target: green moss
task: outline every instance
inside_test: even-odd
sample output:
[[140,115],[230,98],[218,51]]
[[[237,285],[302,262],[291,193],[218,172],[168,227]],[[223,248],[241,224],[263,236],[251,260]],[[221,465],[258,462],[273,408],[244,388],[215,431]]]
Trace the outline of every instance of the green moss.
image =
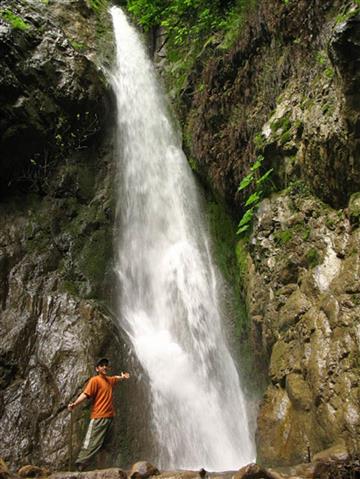
[[295,180],[297,181],[290,182],[290,183],[286,190],[289,194],[302,196],[304,197],[310,195],[311,193],[309,186],[302,180]]
[[316,58],[317,62],[321,65],[325,65],[327,62],[327,57],[326,52],[322,51],[316,53]]
[[79,289],[77,285],[73,282],[69,280],[63,280],[60,285],[60,289],[68,293],[72,296],[78,296],[79,294]]
[[349,217],[351,222],[353,226],[359,226],[360,224],[360,192],[358,192],[351,195],[349,202],[348,211],[349,209]]
[[281,129],[282,133],[287,132],[291,127],[291,123],[289,115],[286,115],[273,121],[270,125],[270,127],[273,133],[277,133]]
[[333,78],[335,73],[334,74],[334,69],[331,67],[327,67],[324,71],[325,76],[329,79],[332,79]]
[[331,115],[334,111],[335,109],[335,105],[333,104],[326,103],[322,108],[322,112],[325,116],[327,114]]
[[306,254],[306,259],[308,266],[308,267],[313,268],[317,266],[321,263],[321,257],[318,250],[314,248],[311,248]]
[[100,230],[94,232],[86,242],[80,254],[79,262],[79,266],[81,270],[90,281],[96,284],[101,283],[105,275],[107,265],[112,253],[112,247],[111,236],[106,230]]
[[290,141],[292,137],[291,131],[289,130],[283,133],[280,138],[280,144],[284,145]]
[[289,228],[288,230],[284,230],[276,232],[274,235],[274,241],[279,245],[284,245],[290,241],[293,237],[293,233]]
[[304,230],[302,235],[302,239],[305,241],[307,241],[310,237],[311,232],[311,228],[309,227],[304,227]]
[[328,229],[333,230],[335,230],[336,226],[336,224],[333,218],[331,218],[327,217],[325,223]]
[[75,39],[71,39],[70,42],[71,46],[76,50],[80,52],[84,52],[87,48],[87,47],[84,43],[76,41]]
[[247,272],[247,260],[248,256],[247,247],[247,242],[245,239],[241,239],[237,242],[236,247],[236,251],[235,249],[237,262],[240,274],[241,284],[242,284]]
[[0,10],[0,15],[6,22],[10,24],[13,29],[17,29],[23,31],[25,31],[29,29],[31,25],[23,20],[23,19],[12,12],[11,10],[7,9],[4,9]]
[[[360,294],[353,294],[352,296],[352,300],[355,305],[360,306]],[[359,363],[360,361],[360,355],[359,357]]]
[[188,162],[193,172],[198,172],[199,169],[198,164],[194,158],[190,156],[187,157],[188,161]]
[[234,252],[235,246],[235,242],[234,227],[230,219],[220,205],[214,202],[209,202],[207,210],[208,221],[210,226],[211,233],[214,240],[214,247],[215,259],[226,279],[227,280],[232,282],[234,275],[234,270],[236,270],[236,260]]
[[245,277],[247,265],[246,260],[246,240],[237,241],[235,233],[234,225],[222,206],[214,202],[208,203],[208,216],[214,247],[215,260],[228,283],[233,285],[234,296],[233,301],[234,310],[235,314],[236,334],[244,339],[247,335],[248,321],[243,299],[244,277]]
[[265,137],[261,134],[263,133],[256,133],[253,140],[256,150],[260,152],[264,149],[266,142]]

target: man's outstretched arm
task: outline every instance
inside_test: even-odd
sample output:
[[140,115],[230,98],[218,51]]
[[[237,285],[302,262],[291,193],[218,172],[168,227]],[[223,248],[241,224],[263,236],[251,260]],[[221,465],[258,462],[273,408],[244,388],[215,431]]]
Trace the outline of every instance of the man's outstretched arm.
[[128,372],[122,372],[121,375],[117,375],[113,376],[115,379],[120,380],[124,380],[129,379],[130,375]]
[[87,399],[88,399],[88,396],[84,393],[82,392],[74,402],[68,404],[68,408],[70,412],[71,411],[76,407]]

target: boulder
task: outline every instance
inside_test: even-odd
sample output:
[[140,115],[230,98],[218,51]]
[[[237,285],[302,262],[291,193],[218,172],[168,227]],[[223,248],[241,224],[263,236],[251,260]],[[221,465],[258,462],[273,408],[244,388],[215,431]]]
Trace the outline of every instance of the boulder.
[[75,479],[79,478],[80,479],[127,479],[127,475],[126,472],[119,468],[106,468],[108,469],[94,470],[83,472],[57,472],[52,474],[48,479]]
[[160,472],[155,466],[148,462],[144,461],[140,461],[132,465],[129,475],[130,479],[146,479],[151,476],[160,474]]
[[0,459],[0,479],[8,479],[10,472],[8,467],[5,461],[1,458]]
[[20,468],[17,473],[20,477],[25,478],[33,478],[46,477],[50,475],[51,474],[50,470],[42,467],[40,467],[33,465],[25,465]]
[[238,471],[233,475],[234,479],[283,479],[288,476],[283,475],[274,471],[267,469],[257,464],[249,464]]

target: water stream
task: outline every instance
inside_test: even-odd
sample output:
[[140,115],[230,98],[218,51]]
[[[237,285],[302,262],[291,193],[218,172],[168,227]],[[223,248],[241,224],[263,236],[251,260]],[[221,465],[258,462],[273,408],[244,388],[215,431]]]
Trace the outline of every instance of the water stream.
[[117,6],[111,9],[116,41],[117,61],[112,77],[117,100],[118,116],[118,166],[121,179],[119,198],[121,233],[118,242],[118,259],[117,270],[121,285],[121,325],[128,334],[138,358],[149,377],[152,401],[151,425],[154,429],[160,452],[157,465],[162,468],[205,468],[209,470],[224,470],[235,469],[254,459],[255,453],[249,430],[245,403],[236,368],[225,341],[218,297],[222,284],[210,255],[208,234],[191,170],[182,151],[180,138],[171,121],[166,103],[151,62],[138,34]]

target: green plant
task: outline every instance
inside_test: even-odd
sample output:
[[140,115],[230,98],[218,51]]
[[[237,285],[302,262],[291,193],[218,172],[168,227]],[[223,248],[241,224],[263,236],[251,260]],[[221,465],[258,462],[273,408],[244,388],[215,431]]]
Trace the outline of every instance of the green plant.
[[90,5],[92,9],[96,12],[102,11],[102,10],[106,9],[108,4],[107,0],[90,0]]
[[306,241],[310,238],[311,231],[310,227],[306,227],[303,232],[302,237],[303,240]]
[[324,50],[320,50],[322,51],[317,52],[316,57],[317,62],[323,67],[323,72],[324,76],[330,80],[333,78],[335,73],[327,54]]
[[325,116],[325,114],[329,114],[330,115],[334,113],[335,109],[335,105],[333,104],[326,103],[322,108],[322,112]]
[[325,65],[327,62],[327,56],[325,52],[323,51],[319,51],[321,52],[317,52],[316,57],[317,62],[321,65]]
[[279,231],[274,234],[274,238],[275,242],[279,245],[284,245],[290,241],[293,237],[293,232],[289,230],[281,230],[283,231]]
[[312,248],[307,252],[306,256],[306,260],[309,267],[311,268],[315,267],[321,263],[321,260],[320,255],[317,249],[313,248]]
[[270,125],[271,130],[274,134],[275,133],[280,130],[284,133],[288,131],[291,127],[291,123],[290,119],[289,114],[284,116],[273,121]]
[[4,10],[0,10],[0,15],[4,20],[10,24],[12,28],[24,31],[28,30],[30,28],[30,24],[26,22],[20,17],[15,14],[10,10],[8,9],[2,9]]
[[86,48],[86,44],[77,41],[73,39],[69,41],[71,42],[70,43],[73,48],[78,51],[81,52],[85,51],[87,47]]
[[324,73],[325,75],[328,79],[332,79],[334,75],[334,69],[331,67],[329,67],[324,70]]
[[262,133],[258,133],[254,135],[254,139],[253,140],[256,150],[261,151],[263,150],[266,142],[265,139],[264,135]]
[[283,145],[289,142],[292,136],[290,130],[288,130],[283,133],[282,134],[280,138],[280,143]]
[[264,160],[264,156],[259,155],[250,169],[250,173],[243,178],[239,186],[238,191],[241,191],[251,186],[253,192],[247,199],[244,205],[246,209],[239,223],[238,227],[237,234],[241,234],[248,230],[250,226],[254,213],[256,207],[263,197],[265,189],[268,185],[273,168],[268,169],[260,178],[256,178],[256,173],[261,167]]
[[231,47],[238,36],[245,18],[250,10],[257,5],[258,0],[191,0],[137,0],[128,0],[127,5],[128,10],[146,32],[155,27],[161,27],[164,34],[164,41],[159,50],[166,44],[166,56],[169,61],[164,72],[164,77],[169,89],[171,97],[176,98],[188,87],[188,78],[197,63],[201,63],[208,54],[215,49],[227,49]]

